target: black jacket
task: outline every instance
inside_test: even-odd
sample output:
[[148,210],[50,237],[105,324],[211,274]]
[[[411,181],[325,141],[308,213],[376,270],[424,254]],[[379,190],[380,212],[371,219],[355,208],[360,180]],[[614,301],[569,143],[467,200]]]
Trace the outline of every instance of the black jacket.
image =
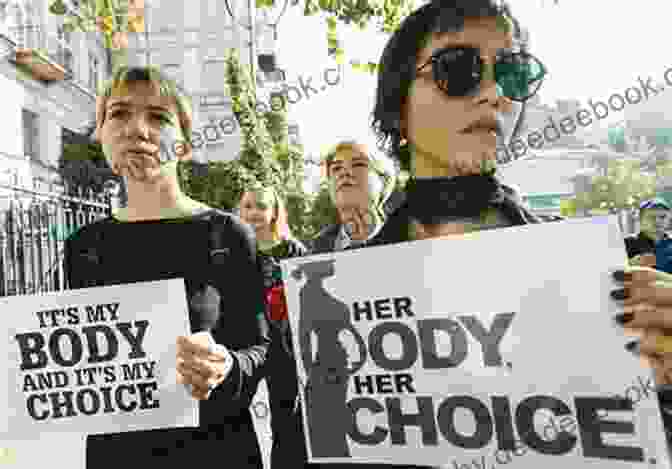
[[[399,206],[388,218],[385,224],[375,237],[370,240],[362,247],[367,247],[410,241],[409,234],[409,230],[411,219],[408,207],[405,202],[403,194],[399,201]],[[527,210],[525,207],[518,205],[516,210],[511,215],[513,225],[521,225],[533,223],[542,223],[541,219]]]
[[311,254],[317,254],[333,252],[335,249],[335,242],[341,229],[342,224],[332,224],[321,230],[309,244]]
[[264,314],[263,279],[257,261],[255,239],[251,229],[233,215],[215,209],[186,219],[160,220],[123,223],[109,218],[85,226],[66,241],[65,260],[66,272],[71,288],[80,288],[176,278],[185,278],[191,330],[210,329],[215,341],[226,346],[231,352],[234,364],[228,378],[214,390],[210,398],[199,403],[200,428],[183,428],[98,435],[88,435],[86,452],[87,469],[122,468],[130,469],[188,464],[198,460],[209,461],[210,467],[261,467],[261,456],[250,414],[249,407],[262,374],[270,343],[268,325]]
[[655,243],[656,242],[641,232],[637,235],[628,236],[624,238],[628,258],[632,258],[639,255],[646,254],[656,254]]

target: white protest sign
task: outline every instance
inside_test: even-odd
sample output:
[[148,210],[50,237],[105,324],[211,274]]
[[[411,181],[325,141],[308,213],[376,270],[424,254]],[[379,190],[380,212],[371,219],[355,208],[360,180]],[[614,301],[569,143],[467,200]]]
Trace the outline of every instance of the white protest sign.
[[670,467],[657,398],[639,399],[635,405],[621,396],[643,375],[651,388],[650,370],[643,369],[639,358],[623,349],[629,339],[611,318],[622,309],[608,294],[619,286],[609,272],[626,264],[623,238],[615,218],[603,217],[485,231],[462,236],[405,243],[281,261],[302,393],[306,440],[312,463],[369,462],[439,466],[453,469],[490,468],[514,460],[519,469],[558,468],[622,469]]
[[269,396],[267,381],[264,379],[259,382],[258,388],[249,409],[261,451],[264,469],[270,469],[271,456],[273,439],[271,424],[271,418]]
[[15,440],[40,436],[50,433],[80,433],[95,434],[166,428],[198,426],[198,404],[176,380],[176,338],[190,333],[184,279],[168,280],[72,290],[58,293],[0,298],[0,352],[5,359],[5,378],[0,390],[0,436],[5,435]]

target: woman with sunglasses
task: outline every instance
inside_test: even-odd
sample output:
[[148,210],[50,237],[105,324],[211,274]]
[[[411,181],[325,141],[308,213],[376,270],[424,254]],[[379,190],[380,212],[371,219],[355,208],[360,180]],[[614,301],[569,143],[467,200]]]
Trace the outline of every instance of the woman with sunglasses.
[[[422,7],[407,18],[389,41],[383,53],[372,126],[378,134],[381,146],[387,146],[389,155],[411,174],[402,206],[391,215],[379,233],[366,246],[371,246],[540,222],[506,191],[495,177],[497,146],[506,144],[521,127],[526,101],[537,92],[546,74],[544,65],[525,49],[519,24],[512,16],[508,6],[492,0],[437,1]],[[617,323],[641,332],[642,339],[628,344],[625,348],[641,355],[655,370],[661,404],[670,406],[671,412],[664,411],[663,418],[668,435],[672,435],[672,372],[672,277],[646,266],[633,271],[615,271],[614,279],[626,287],[612,292],[612,299],[624,301],[624,313],[614,317]]]
[[236,217],[209,207],[186,196],[180,188],[177,173],[178,162],[190,159],[191,110],[186,94],[155,68],[122,68],[117,70],[97,100],[96,119],[96,140],[100,141],[108,163],[125,182],[128,196],[127,206],[107,218],[85,226],[67,239],[65,249],[65,270],[71,288],[84,288],[177,278],[184,278],[191,332],[209,332],[177,338],[177,379],[199,403],[199,427],[88,435],[86,442],[86,467],[90,469],[144,469],[156,467],[180,467],[204,460],[211,467],[262,468],[261,456],[249,410],[250,401],[256,391],[270,345],[264,312],[263,279],[257,264],[254,233]]
[[[503,130],[509,121],[498,123],[497,108],[491,103],[493,91],[489,90],[485,99],[479,91],[480,79],[479,66],[483,64],[492,76],[492,69],[496,68],[500,81],[508,86],[509,93],[520,101],[527,99],[537,91],[524,83],[540,82],[543,77],[543,66],[532,56],[515,50],[512,22],[507,10],[496,6],[495,1],[483,0],[435,1],[422,7],[406,18],[387,44],[382,57],[374,119],[384,136],[393,138],[393,154],[403,169],[409,169],[418,178],[446,177],[477,173],[494,159],[496,130]],[[436,208],[436,197],[443,191],[442,186],[436,186],[434,179],[426,179],[428,186],[422,185],[419,194],[422,200],[415,200],[409,213],[408,202],[394,212],[379,232],[365,246],[413,239],[407,232],[419,219],[429,227],[437,214],[424,208],[423,203]],[[408,469],[419,466],[380,464],[307,464],[303,467],[331,469],[403,468]],[[298,467],[299,457],[305,459],[305,449],[302,444],[286,452],[295,459],[284,460],[280,467]],[[515,213],[516,220],[534,220],[533,216],[510,201],[506,213]],[[494,192],[489,186],[499,187],[488,179],[475,188],[479,201]],[[517,117],[519,110],[507,99],[506,109]],[[297,429],[303,432],[299,420],[301,413],[296,407]],[[529,70],[528,75],[520,77],[522,70]],[[497,222],[502,224],[503,216],[497,216]],[[512,134],[513,125],[505,131]],[[462,40],[456,33],[462,31]],[[450,83],[446,73],[451,72]],[[489,191],[486,195],[480,194],[483,190]]]
[[382,144],[388,144],[389,155],[411,174],[406,191],[406,202],[392,214],[381,231],[368,245],[419,239],[458,231],[509,226],[539,221],[504,190],[494,176],[497,144],[507,141],[520,125],[525,101],[537,92],[546,72],[540,61],[524,49],[519,25],[512,17],[507,6],[488,0],[456,2],[436,2],[425,5],[410,16],[394,34],[383,52],[372,124]]

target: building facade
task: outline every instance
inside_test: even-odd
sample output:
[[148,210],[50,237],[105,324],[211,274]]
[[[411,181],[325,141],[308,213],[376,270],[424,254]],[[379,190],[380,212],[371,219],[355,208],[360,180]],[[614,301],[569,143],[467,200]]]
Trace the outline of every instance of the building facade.
[[[129,36],[129,65],[156,65],[183,86],[192,99],[194,111],[194,160],[199,162],[214,161],[229,161],[237,157],[241,148],[240,129],[233,114],[231,100],[225,89],[225,58],[227,49],[238,48],[241,64],[249,65],[253,54],[256,58],[257,91],[259,106],[269,105],[270,93],[277,91],[284,78],[284,74],[275,64],[275,32],[267,11],[254,9],[253,3],[246,0],[203,0],[192,2],[176,2],[172,0],[146,0],[145,5],[145,33]],[[298,140],[298,125],[290,121],[290,131],[294,140]],[[253,35],[255,39],[251,41],[250,16],[255,18]],[[254,43],[254,49],[250,50],[250,42]]]
[[[63,17],[49,14],[49,0],[0,0],[0,88],[0,100],[3,112],[0,146],[0,182],[41,190],[49,190],[52,186],[59,187],[61,181],[57,169],[63,145],[71,134],[95,118],[96,84],[107,77],[110,71],[110,60],[101,35],[74,31],[69,33],[63,27]],[[0,197],[7,198],[7,193],[0,192]]]

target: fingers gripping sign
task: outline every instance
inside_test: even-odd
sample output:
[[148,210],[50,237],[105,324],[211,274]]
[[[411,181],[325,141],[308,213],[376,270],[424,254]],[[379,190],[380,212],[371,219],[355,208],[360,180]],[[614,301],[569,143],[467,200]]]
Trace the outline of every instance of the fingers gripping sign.
[[201,400],[207,400],[210,396],[212,391],[226,379],[233,365],[233,358],[226,347],[216,343],[209,332],[200,332],[186,337],[180,336],[177,340],[177,376],[178,382],[184,384],[194,399]]

